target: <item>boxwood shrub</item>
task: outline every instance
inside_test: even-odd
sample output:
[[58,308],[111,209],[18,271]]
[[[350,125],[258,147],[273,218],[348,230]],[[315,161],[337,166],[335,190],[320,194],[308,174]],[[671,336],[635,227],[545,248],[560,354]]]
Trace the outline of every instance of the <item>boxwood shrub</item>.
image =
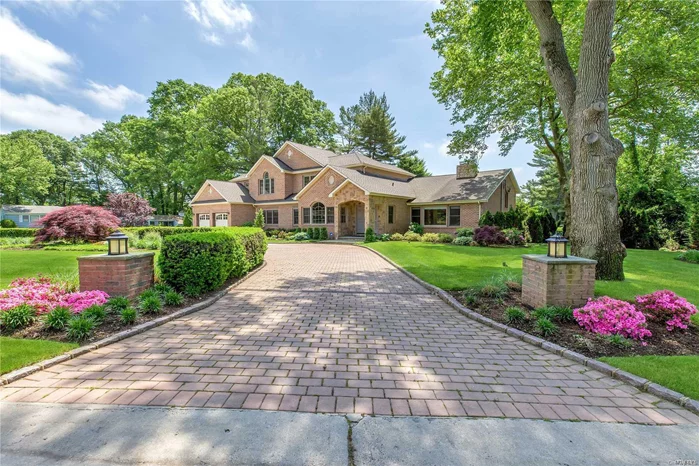
[[240,277],[262,262],[267,245],[264,233],[261,229],[250,227],[241,227],[166,236],[163,240],[161,251],[158,261],[161,279],[178,291],[191,296],[196,296],[218,289],[231,277]]

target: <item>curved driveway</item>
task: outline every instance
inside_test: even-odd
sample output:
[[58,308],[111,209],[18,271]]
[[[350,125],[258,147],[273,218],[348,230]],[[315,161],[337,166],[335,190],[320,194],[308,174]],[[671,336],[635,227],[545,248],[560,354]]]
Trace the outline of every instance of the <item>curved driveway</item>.
[[267,266],[211,307],[19,380],[0,391],[5,401],[213,407],[335,413],[430,416],[474,416],[646,423],[650,424],[699,423],[699,417],[682,408],[564,358],[466,318],[371,251],[346,245],[320,244],[272,245],[267,253]]

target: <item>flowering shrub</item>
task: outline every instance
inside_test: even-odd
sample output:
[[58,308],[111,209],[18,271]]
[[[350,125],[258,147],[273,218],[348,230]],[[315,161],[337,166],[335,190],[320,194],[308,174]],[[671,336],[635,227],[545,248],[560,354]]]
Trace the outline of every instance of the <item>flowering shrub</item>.
[[574,310],[573,315],[580,326],[591,332],[602,335],[620,335],[624,337],[640,340],[653,335],[646,327],[646,319],[643,313],[639,311],[631,304],[627,302],[610,298],[605,296],[595,300],[590,299],[585,306]]
[[14,280],[8,289],[0,290],[0,311],[6,311],[22,304],[26,304],[36,308],[38,314],[46,314],[58,306],[67,307],[74,313],[79,313],[90,306],[105,304],[109,296],[104,292],[99,290],[79,292],[72,292],[63,285],[51,282],[46,276],[36,278],[23,278]]
[[509,244],[515,246],[520,246],[525,244],[525,239],[523,231],[517,229],[511,228],[506,229],[501,231],[505,236]]
[[508,244],[507,238],[499,228],[495,226],[482,226],[474,230],[473,240],[482,246],[499,245]]
[[691,315],[697,313],[697,308],[684,298],[677,296],[674,292],[667,290],[661,290],[653,293],[636,297],[636,303],[638,308],[651,320],[659,321],[666,324],[667,331],[671,331],[675,328],[687,329]]
[[37,222],[42,226],[36,233],[35,242],[42,242],[54,240],[81,241],[102,241],[110,232],[118,227],[120,222],[116,216],[104,208],[84,205],[75,205],[61,208],[46,215]]

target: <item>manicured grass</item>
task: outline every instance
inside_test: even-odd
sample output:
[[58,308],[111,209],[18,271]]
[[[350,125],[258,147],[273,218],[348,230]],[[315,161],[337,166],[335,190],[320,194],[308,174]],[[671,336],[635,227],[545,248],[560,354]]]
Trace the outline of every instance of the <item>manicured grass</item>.
[[0,337],[0,373],[6,373],[61,354],[79,346],[77,344],[69,343],[65,343],[43,340],[18,339],[6,337]]
[[644,356],[622,357],[604,357],[599,359],[611,365],[645,378],[690,397],[699,400],[699,354],[689,356]]
[[[382,253],[422,279],[443,289],[463,289],[477,284],[504,271],[513,271],[521,275],[522,259],[522,254],[545,254],[545,248],[542,244],[529,247],[503,248],[469,247],[444,244],[394,242],[378,242],[367,245]],[[699,269],[697,265],[675,260],[676,253],[646,250],[630,250],[624,263],[626,280],[622,282],[596,281],[595,295],[607,295],[618,299],[631,300],[637,295],[650,293],[662,289],[668,289],[687,299],[695,305],[699,305]]]
[[54,275],[70,275],[76,273],[78,269],[77,257],[100,253],[95,251],[66,251],[44,250],[0,250],[0,288],[4,288],[8,286],[11,281],[20,277],[31,277],[40,274],[49,276]]

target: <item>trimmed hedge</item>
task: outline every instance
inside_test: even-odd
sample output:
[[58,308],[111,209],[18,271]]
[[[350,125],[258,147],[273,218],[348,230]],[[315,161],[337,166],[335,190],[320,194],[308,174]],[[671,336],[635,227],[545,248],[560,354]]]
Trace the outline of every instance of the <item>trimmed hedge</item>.
[[245,227],[241,228],[218,228],[214,231],[202,231],[200,227],[196,233],[170,234],[164,237],[158,261],[161,279],[178,291],[191,296],[198,296],[204,293],[218,289],[230,278],[244,276],[250,269],[262,263],[267,246],[264,233],[260,228]]
[[0,228],[0,238],[9,238],[30,237],[34,237],[37,230],[36,228]]
[[246,272],[258,266],[263,262],[267,247],[266,235],[262,229],[254,227],[233,227],[224,229],[225,233],[233,236],[241,242],[245,250],[247,265]]
[[143,238],[147,233],[154,232],[160,234],[163,238],[167,236],[178,234],[208,232],[225,230],[232,227],[176,227],[154,226],[147,226],[145,227],[120,227],[119,230],[125,233],[130,232],[139,236],[139,238]]

